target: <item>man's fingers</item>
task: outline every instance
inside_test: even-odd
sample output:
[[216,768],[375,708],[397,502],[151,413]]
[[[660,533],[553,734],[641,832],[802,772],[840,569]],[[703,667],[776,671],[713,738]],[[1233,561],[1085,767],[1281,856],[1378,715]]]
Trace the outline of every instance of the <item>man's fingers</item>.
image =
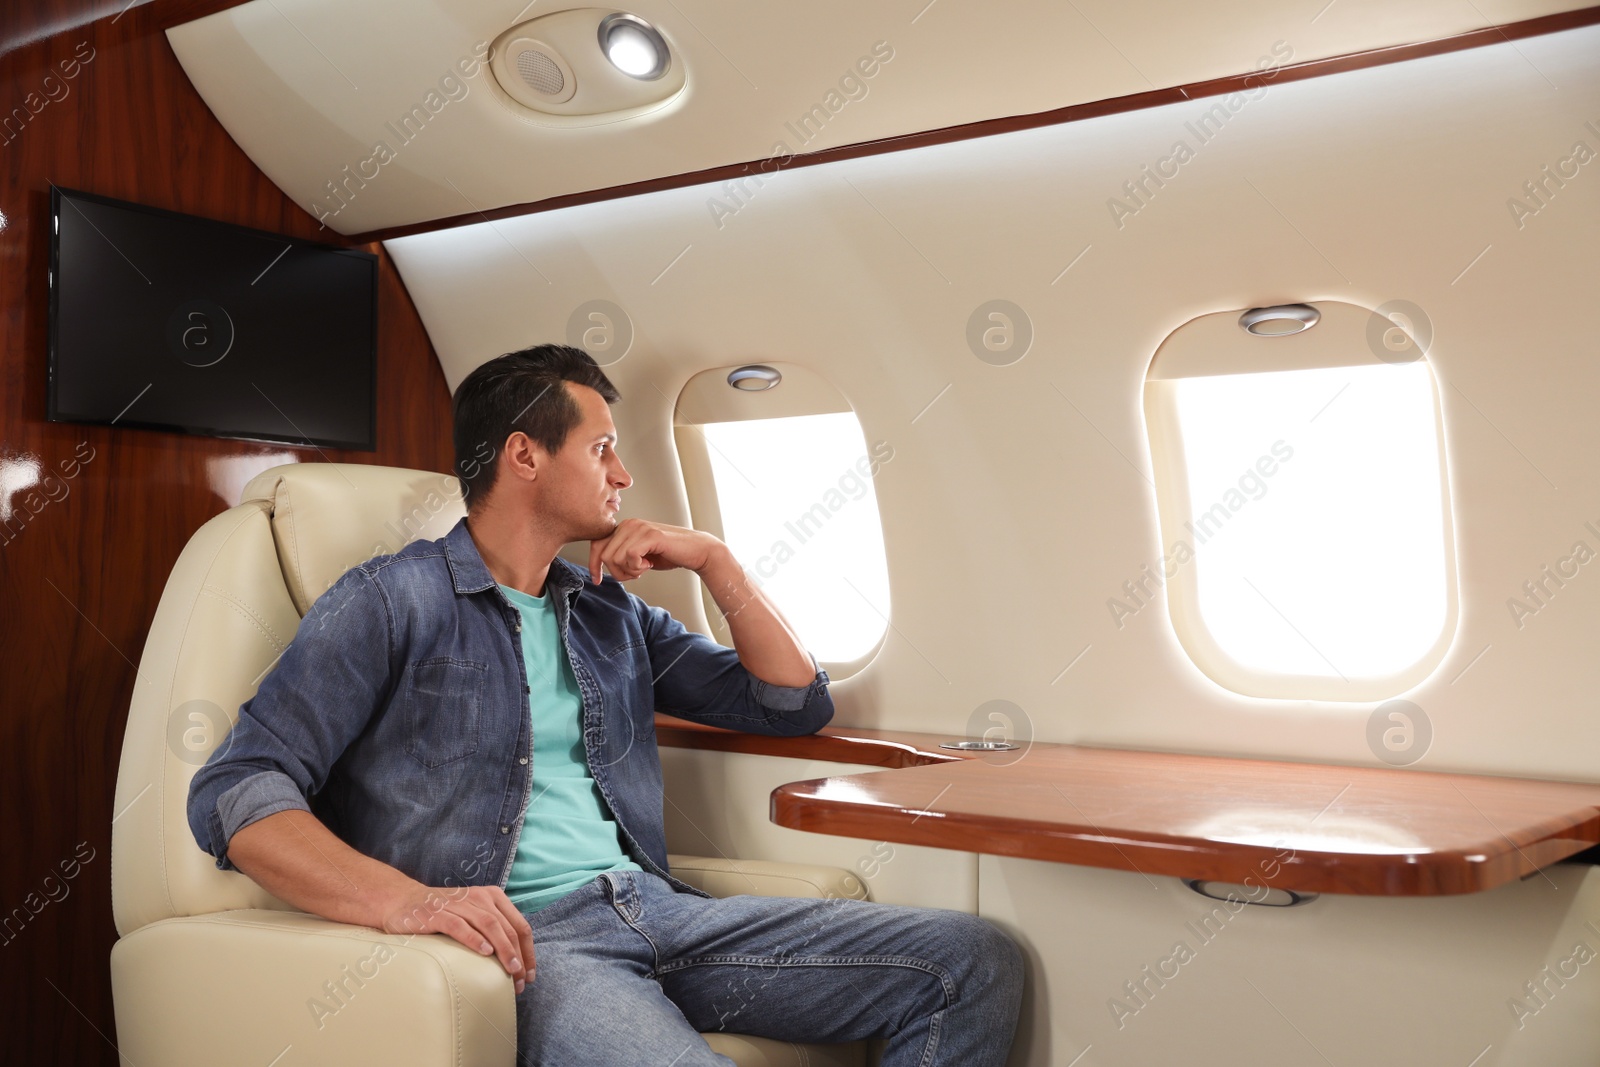
[[629,556],[633,553],[632,543],[636,532],[649,528],[642,524],[628,525],[624,523],[617,526],[610,535],[597,541],[591,541],[590,568],[594,580],[597,584],[603,576],[600,569],[602,565],[619,580],[625,581],[637,576],[637,572],[628,563]]
[[632,580],[651,570],[667,570],[700,565],[696,539],[704,536],[693,530],[630,518],[621,522],[607,537],[590,542],[589,567],[592,581],[598,582],[602,576],[602,567],[620,581]]
[[613,534],[601,555],[602,560],[618,580],[625,581],[636,578],[653,567],[647,558],[650,553],[660,550],[660,534],[646,524],[642,523],[619,535]]
[[694,538],[701,536],[695,531],[631,518],[620,523],[607,537],[590,541],[589,566],[592,581],[598,582],[602,576],[602,568],[609,571],[618,581],[630,581],[651,570],[667,570],[700,565]]
[[[504,970],[517,984],[516,992],[521,993],[526,982],[533,979],[534,948],[531,927],[499,887],[460,887],[464,894],[440,905],[441,898],[430,890],[427,900],[410,911],[397,925],[410,934],[435,933],[447,935],[476,954],[496,957]],[[398,933],[392,920],[384,928]]]
[[521,948],[521,961],[524,973],[515,976],[530,982],[534,977],[535,965],[534,942],[530,924],[501,889],[495,886],[493,900],[503,919],[510,928],[512,937]]
[[[626,580],[624,569],[618,562],[619,554],[623,549],[626,536],[619,525],[619,529],[606,539],[597,556],[599,563],[607,567],[618,580]],[[594,573],[598,576],[600,572],[597,568]]]
[[507,929],[499,913],[493,906],[478,900],[463,901],[453,909],[453,913],[479,934],[477,941],[463,941],[469,948],[482,953],[482,947],[486,942],[490,947],[490,953],[496,956],[504,969],[515,978],[520,976],[521,964],[518,944]]
[[432,931],[445,934],[456,940],[473,952],[486,955],[490,954],[484,949],[488,943],[482,933],[457,913],[447,911],[437,914],[431,923]]

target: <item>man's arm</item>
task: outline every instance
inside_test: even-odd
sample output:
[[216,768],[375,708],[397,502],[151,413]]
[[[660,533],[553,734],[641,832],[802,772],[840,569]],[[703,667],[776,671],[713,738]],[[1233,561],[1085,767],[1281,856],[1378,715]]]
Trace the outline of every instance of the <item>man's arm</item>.
[[818,673],[816,663],[777,608],[749,578],[743,567],[726,545],[719,541],[712,550],[707,565],[697,572],[728,622],[731,638],[742,664],[756,677],[774,686],[803,687],[810,685]]
[[602,566],[621,582],[631,581],[647,571],[668,571],[681,566],[697,573],[728,621],[734,648],[746,670],[770,685],[795,687],[809,685],[818,675],[818,665],[774,604],[750,579],[729,547],[707,532],[626,517],[609,536],[589,542],[589,570],[592,581],[599,582]]
[[498,887],[435,889],[422,885],[393,867],[359,853],[333,834],[312,813],[306,798],[323,787],[330,769],[388,697],[394,648],[391,622],[384,596],[370,577],[354,568],[312,605],[291,643],[253,697],[241,707],[237,723],[190,783],[187,815],[196,843],[216,857],[219,869],[239,869],[279,899],[324,918],[401,933],[442,932],[480,953],[486,941],[519,985],[532,974],[532,930]]
[[635,518],[619,523],[612,535],[590,542],[591,580],[599,583],[603,567],[622,583],[652,569],[688,568],[706,580],[721,609],[728,615],[737,649],[728,649],[702,634],[690,632],[667,612],[627,593],[642,626],[650,660],[656,710],[724,728],[781,736],[813,733],[831,719],[834,708],[827,690],[828,679],[769,600],[751,583],[729,548],[710,533]]
[[253,695],[240,707],[236,723],[190,782],[187,815],[197,844],[216,858],[218,869],[233,870],[229,847],[234,834],[260,819],[289,809],[311,811],[307,798],[323,789],[330,769],[386,700],[391,686],[393,640],[387,605],[373,578],[354,568],[317,599],[298,626],[296,634]]
[[354,850],[307,810],[286,810],[264,817],[236,832],[228,847],[235,866],[273,895],[302,910],[339,922],[376,928],[389,933],[443,933],[483,955],[496,955],[520,993],[534,976],[535,953],[530,926],[499,886],[435,888],[422,884],[389,865]]

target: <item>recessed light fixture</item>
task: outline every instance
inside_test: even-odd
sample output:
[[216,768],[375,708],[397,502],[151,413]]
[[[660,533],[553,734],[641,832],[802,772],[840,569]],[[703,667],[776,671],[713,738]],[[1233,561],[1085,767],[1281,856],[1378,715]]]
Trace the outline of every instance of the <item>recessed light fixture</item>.
[[745,391],[763,391],[776,386],[782,379],[781,373],[774,368],[764,365],[750,365],[733,370],[727,377],[728,383],[735,388]]
[[599,26],[598,37],[602,52],[617,69],[630,76],[645,81],[658,79],[666,72],[670,63],[670,52],[662,35],[649,23],[635,15],[619,12],[604,17]]
[[1299,303],[1249,309],[1240,316],[1239,325],[1247,332],[1256,336],[1281,336],[1294,334],[1309,329],[1320,320],[1320,312],[1310,304]]
[[586,7],[553,12],[510,27],[493,40],[489,62],[496,99],[510,106],[514,115],[542,128],[577,128],[640,118],[669,108],[687,89],[687,60],[672,53],[666,33],[639,17],[610,8]]

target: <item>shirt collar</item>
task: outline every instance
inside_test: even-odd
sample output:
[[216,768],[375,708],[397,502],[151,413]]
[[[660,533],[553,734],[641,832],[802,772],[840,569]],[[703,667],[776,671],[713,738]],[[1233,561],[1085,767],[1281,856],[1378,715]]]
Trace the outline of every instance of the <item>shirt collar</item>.
[[[463,594],[479,592],[499,585],[485,564],[468,528],[466,519],[462,517],[443,539],[444,550],[456,593]],[[552,560],[547,579],[547,587],[552,584],[568,596],[582,591],[587,583],[584,577],[587,571],[556,555]]]

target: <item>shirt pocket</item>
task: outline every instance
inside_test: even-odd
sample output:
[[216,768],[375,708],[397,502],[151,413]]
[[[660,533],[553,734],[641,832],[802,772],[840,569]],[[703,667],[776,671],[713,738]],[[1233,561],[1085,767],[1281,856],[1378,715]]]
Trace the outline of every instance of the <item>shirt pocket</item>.
[[468,757],[480,750],[482,707],[488,675],[487,664],[448,657],[438,657],[407,665],[400,690],[399,701],[405,729],[406,752],[425,768],[436,768]]

